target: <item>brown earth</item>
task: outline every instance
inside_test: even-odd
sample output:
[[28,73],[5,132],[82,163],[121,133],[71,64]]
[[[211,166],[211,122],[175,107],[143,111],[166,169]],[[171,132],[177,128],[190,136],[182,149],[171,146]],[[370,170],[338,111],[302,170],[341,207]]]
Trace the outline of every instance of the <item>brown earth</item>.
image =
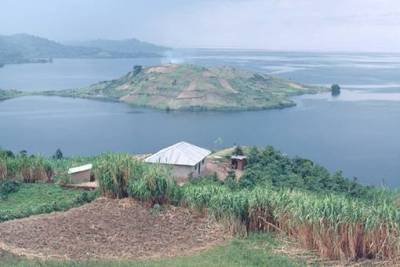
[[101,198],[89,204],[68,211],[36,216],[0,223],[0,249],[22,256],[35,257],[45,259],[49,258],[83,260],[88,259],[144,259],[188,255],[222,243],[230,237],[224,227],[200,215],[193,213],[187,209],[168,206],[158,210],[146,208],[142,204],[131,199],[115,200]]

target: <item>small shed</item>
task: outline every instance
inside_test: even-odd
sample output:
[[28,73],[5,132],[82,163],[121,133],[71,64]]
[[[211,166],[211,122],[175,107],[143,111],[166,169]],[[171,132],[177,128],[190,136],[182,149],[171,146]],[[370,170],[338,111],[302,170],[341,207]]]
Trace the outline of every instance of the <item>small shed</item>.
[[94,181],[94,177],[92,174],[92,164],[87,164],[82,166],[71,168],[68,170],[68,174],[69,174],[71,179],[71,183],[83,183],[87,182]]
[[247,157],[243,155],[232,155],[231,158],[231,168],[235,170],[244,170],[245,167],[247,162]]
[[176,144],[163,149],[156,153],[146,158],[144,162],[153,163],[157,163],[172,166],[173,174],[176,178],[180,178],[197,177],[203,175],[205,170],[206,162],[206,157],[212,152],[208,150],[194,145],[186,142],[180,142]]

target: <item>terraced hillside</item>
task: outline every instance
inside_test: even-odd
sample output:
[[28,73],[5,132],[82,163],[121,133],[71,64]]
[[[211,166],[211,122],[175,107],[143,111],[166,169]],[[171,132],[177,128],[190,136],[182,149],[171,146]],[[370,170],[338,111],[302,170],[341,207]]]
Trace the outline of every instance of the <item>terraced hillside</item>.
[[182,65],[170,64],[143,68],[139,66],[135,66],[132,71],[120,78],[115,80],[101,82],[85,88],[69,90],[45,92],[49,95],[56,95],[87,98],[104,99],[125,102],[132,105],[169,110],[251,110],[288,107],[295,105],[290,96],[311,93],[316,93],[326,90],[325,88],[304,85],[272,76],[229,67],[212,67],[208,68],[200,66],[183,64]]

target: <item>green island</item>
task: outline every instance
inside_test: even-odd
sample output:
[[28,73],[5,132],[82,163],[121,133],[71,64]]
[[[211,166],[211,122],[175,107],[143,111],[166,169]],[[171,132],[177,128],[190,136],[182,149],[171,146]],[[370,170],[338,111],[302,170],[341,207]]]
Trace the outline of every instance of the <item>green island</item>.
[[297,95],[318,93],[327,91],[327,88],[305,85],[280,78],[226,66],[222,67],[207,67],[185,64],[171,64],[149,67],[135,66],[132,71],[118,79],[98,83],[85,88],[57,91],[49,91],[40,93],[47,95],[96,99],[124,102],[136,107],[146,107],[164,110],[190,110],[194,111],[211,110],[231,111],[238,110],[254,110],[291,107],[296,104],[289,98]]
[[[345,178],[341,172],[331,173],[325,168],[307,159],[288,156],[273,148],[237,147],[215,152],[209,157],[222,162],[239,153],[247,156],[249,163],[238,180],[231,172],[222,180],[212,174],[198,178],[193,178],[183,185],[178,185],[168,168],[161,165],[148,165],[135,155],[116,153],[105,153],[97,156],[64,158],[60,150],[52,157],[0,150],[0,232],[2,239],[0,246],[0,260],[3,266],[311,266],[331,265],[336,266],[394,264],[400,256],[400,229],[399,192],[384,188],[360,185],[356,180]],[[172,227],[175,236],[180,236],[177,227],[181,231],[191,230],[190,225],[202,223],[203,227],[193,229],[188,238],[175,240],[179,245],[210,226],[209,235],[204,235],[194,243],[188,243],[180,253],[175,250],[166,256],[139,258],[119,250],[131,248],[130,254],[137,252],[131,247],[138,243],[124,237],[142,233],[140,241],[147,247],[142,253],[156,254],[177,244],[164,241],[161,237],[172,238],[168,234]],[[95,191],[84,191],[62,187],[68,180],[67,169],[89,162],[93,163],[93,170],[99,186]],[[189,250],[199,242],[218,237],[223,239],[206,248]],[[109,258],[95,258],[99,249],[106,252],[113,251]],[[68,258],[43,258],[41,253],[55,255],[61,253]],[[103,238],[113,235],[112,240]],[[193,251],[182,255],[185,250]]]

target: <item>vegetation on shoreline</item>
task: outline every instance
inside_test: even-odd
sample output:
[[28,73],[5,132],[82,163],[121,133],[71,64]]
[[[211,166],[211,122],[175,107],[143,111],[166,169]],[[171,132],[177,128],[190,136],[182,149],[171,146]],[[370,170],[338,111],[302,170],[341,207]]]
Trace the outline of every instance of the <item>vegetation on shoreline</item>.
[[67,90],[42,92],[46,95],[86,98],[102,100],[118,101],[139,107],[148,107],[163,110],[186,110],[195,111],[218,110],[224,111],[239,110],[253,110],[289,107],[296,104],[289,98],[296,95],[322,92],[329,89],[315,86],[307,86],[280,78],[229,67],[212,67],[208,68],[200,66],[183,64],[179,65],[172,64],[150,67],[135,66],[133,70],[119,79],[101,82],[85,88]]
[[23,92],[15,90],[6,90],[0,89],[0,101],[9,99],[14,98],[19,96],[23,96],[24,94]]

